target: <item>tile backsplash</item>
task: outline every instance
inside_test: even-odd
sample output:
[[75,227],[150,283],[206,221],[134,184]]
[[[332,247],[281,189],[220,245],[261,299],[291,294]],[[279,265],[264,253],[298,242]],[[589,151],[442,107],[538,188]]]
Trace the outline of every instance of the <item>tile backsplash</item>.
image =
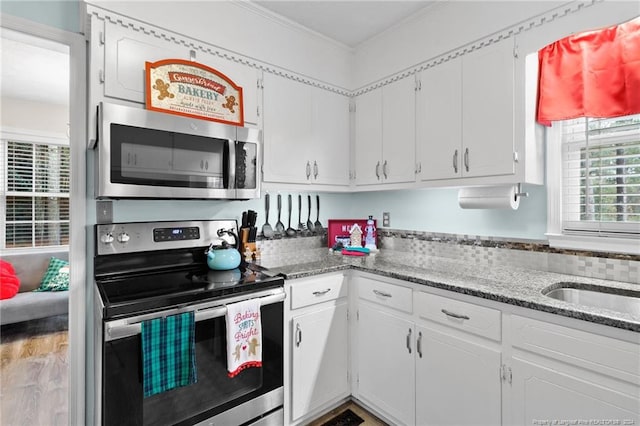
[[[378,229],[378,246],[399,263],[416,266],[428,264],[428,259],[432,257],[450,258],[484,267],[491,266],[508,266],[640,284],[640,256],[601,252],[550,249],[546,241],[479,237],[475,236],[386,229]],[[286,238],[275,240],[259,240],[258,244],[263,256],[283,256],[299,257],[302,262],[306,261],[303,253],[311,251],[317,254],[319,248],[326,247],[326,236],[313,236],[312,237]]]

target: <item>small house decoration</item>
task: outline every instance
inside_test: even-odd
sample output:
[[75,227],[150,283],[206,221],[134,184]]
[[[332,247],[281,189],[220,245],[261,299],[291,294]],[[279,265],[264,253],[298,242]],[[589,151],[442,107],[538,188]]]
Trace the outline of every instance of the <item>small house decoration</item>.
[[350,236],[350,246],[355,247],[362,247],[362,238],[363,232],[360,226],[356,223],[355,222],[349,230]]

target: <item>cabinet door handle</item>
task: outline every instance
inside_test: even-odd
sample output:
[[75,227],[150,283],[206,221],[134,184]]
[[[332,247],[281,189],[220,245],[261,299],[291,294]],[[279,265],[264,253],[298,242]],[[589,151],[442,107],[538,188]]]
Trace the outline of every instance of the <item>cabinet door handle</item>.
[[208,170],[208,160],[206,160],[205,163],[205,170],[209,171]]
[[200,168],[201,170],[204,169],[204,160],[201,160],[200,164]]
[[322,291],[314,291],[312,294],[315,296],[322,296],[326,294],[330,291],[330,288],[327,289]]
[[375,294],[382,297],[391,298],[392,296],[392,294],[385,292],[383,292],[375,289],[373,290],[374,294]]
[[376,165],[376,174],[378,181],[380,178],[380,169],[379,171],[380,166],[380,162],[378,161]]
[[308,181],[311,175],[311,166],[309,161],[307,161],[306,168],[306,177]]
[[457,148],[454,152],[453,159],[453,165],[454,171],[457,175],[458,171],[458,152]]
[[385,159],[383,166],[383,174],[385,179],[389,178],[388,177],[387,170],[387,162]]
[[467,148],[465,149],[464,158],[464,163],[466,171],[469,172],[469,149]]
[[411,348],[411,337],[412,331],[413,330],[409,329],[408,334],[406,338],[406,345],[409,353],[410,355],[412,351]]
[[296,324],[296,332],[295,343],[296,347],[299,347],[302,341],[302,332],[299,324]]
[[317,179],[319,173],[318,172],[318,166],[316,161],[314,161],[314,167],[313,165],[314,171],[314,179]]
[[441,309],[441,312],[448,316],[456,319],[469,320],[470,320],[470,317],[466,315],[457,314],[452,312],[445,309]]
[[423,355],[422,352],[421,344],[422,338],[422,334],[423,333],[419,332],[417,341],[417,345],[416,349],[418,354],[421,359]]

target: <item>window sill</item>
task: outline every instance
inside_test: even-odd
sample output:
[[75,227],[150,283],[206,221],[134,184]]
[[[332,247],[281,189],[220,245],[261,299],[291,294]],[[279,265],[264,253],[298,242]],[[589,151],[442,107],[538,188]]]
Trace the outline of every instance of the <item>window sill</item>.
[[574,235],[551,234],[549,232],[547,235],[550,247],[562,249],[583,250],[590,251],[607,252],[622,253],[627,254],[640,255],[640,242],[636,239],[630,239],[607,237],[601,237]]

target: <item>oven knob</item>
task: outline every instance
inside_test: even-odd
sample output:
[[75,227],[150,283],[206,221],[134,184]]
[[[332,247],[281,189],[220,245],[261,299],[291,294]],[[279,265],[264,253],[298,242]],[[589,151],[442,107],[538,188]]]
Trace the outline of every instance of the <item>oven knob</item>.
[[123,243],[123,244],[128,242],[130,240],[130,236],[125,232],[121,233],[117,236],[117,238],[118,242]]
[[112,234],[111,233],[107,233],[100,236],[100,241],[104,244],[111,244],[114,240],[114,238]]

